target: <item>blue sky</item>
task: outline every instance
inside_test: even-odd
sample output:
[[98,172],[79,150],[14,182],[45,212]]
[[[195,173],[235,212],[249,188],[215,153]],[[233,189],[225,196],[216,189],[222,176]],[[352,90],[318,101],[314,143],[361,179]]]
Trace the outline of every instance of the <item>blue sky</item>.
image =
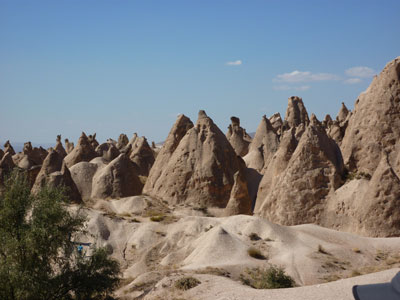
[[156,141],[164,140],[179,113],[183,113],[196,122],[198,109],[203,109],[225,133],[231,115],[240,117],[242,125],[249,132],[254,131],[264,114],[269,116],[278,111],[284,116],[288,97],[295,95],[301,96],[309,113],[314,112],[321,120],[327,112],[335,117],[342,101],[351,109],[360,92],[367,88],[373,75],[380,72],[387,62],[400,55],[400,1],[266,1],[206,1],[162,1],[76,0],[40,1],[0,0],[0,142],[11,141],[53,142],[58,133],[75,142],[82,130],[88,134],[96,132],[100,143],[110,137],[116,139],[122,131],[130,137],[134,132]]

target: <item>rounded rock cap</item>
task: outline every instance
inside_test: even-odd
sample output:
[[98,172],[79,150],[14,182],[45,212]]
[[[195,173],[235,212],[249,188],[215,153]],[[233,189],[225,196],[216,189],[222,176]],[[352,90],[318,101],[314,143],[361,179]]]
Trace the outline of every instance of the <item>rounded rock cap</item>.
[[373,284],[363,285],[357,285],[353,286],[353,295],[356,300],[400,300],[400,272],[398,272],[391,281],[390,283]]

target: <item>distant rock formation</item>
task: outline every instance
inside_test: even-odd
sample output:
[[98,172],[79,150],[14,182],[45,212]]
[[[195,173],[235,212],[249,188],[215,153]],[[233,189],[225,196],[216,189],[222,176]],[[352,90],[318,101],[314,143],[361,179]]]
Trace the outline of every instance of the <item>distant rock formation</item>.
[[101,157],[102,157],[108,162],[112,161],[114,159],[120,155],[120,152],[115,144],[111,142],[105,142],[107,143],[103,143],[96,148],[95,150],[98,156]]
[[[375,76],[370,86],[365,92],[361,93],[355,104],[354,110],[349,122],[341,147],[345,163],[351,171],[355,171],[367,173],[372,175],[381,160],[381,156],[383,152],[389,153],[389,161],[392,166],[395,166],[395,161],[398,155],[395,150],[399,148],[400,140],[400,57],[399,57],[388,63],[379,75]],[[398,168],[395,173],[400,174],[400,170]]]
[[54,148],[54,150],[58,152],[61,157],[63,158],[67,156],[67,153],[65,149],[62,144],[61,139],[61,135],[57,135],[56,144]]
[[151,169],[153,165],[155,160],[155,156],[153,150],[149,145],[145,137],[135,139],[128,157],[139,167],[139,175],[148,176]]
[[11,156],[16,154],[16,153],[13,148],[9,140],[8,139],[4,145],[4,153],[10,153]]
[[19,153],[12,156],[14,163],[20,168],[27,170],[34,166],[42,165],[43,162],[48,153],[46,150],[41,147],[37,148],[37,147],[33,148],[31,142],[28,142],[24,143],[23,151]]
[[89,135],[88,138],[88,140],[91,145],[93,149],[97,149],[96,148],[99,144],[97,140],[96,139],[96,133],[92,134],[94,135]]
[[12,156],[10,152],[5,152],[3,156],[0,161],[0,184],[3,184],[4,182],[5,176],[10,173],[15,166],[14,162],[13,161]]
[[49,153],[44,161],[39,173],[36,178],[35,182],[32,188],[32,193],[37,194],[43,187],[48,186],[50,187],[65,186],[67,195],[72,202],[79,203],[81,202],[81,197],[77,188],[73,180],[72,180],[70,172],[65,163],[62,157],[58,152],[51,148],[50,147]]
[[118,150],[120,150],[127,146],[129,142],[129,140],[126,134],[120,134],[119,138],[118,139],[117,145],[116,146]]
[[381,154],[381,160],[371,179],[361,176],[357,179],[352,180],[342,187],[329,197],[327,211],[324,217],[321,221],[321,225],[340,230],[347,231],[366,236],[377,237],[385,237],[400,236],[400,213],[399,209],[400,201],[400,180],[390,165],[387,153]]
[[279,135],[281,134],[281,131],[283,123],[280,113],[279,112],[274,114],[269,118],[269,120],[276,133]]
[[228,140],[231,144],[237,155],[242,157],[246,155],[248,152],[248,148],[251,141],[251,138],[246,132],[240,125],[240,119],[237,117],[232,116],[231,119],[231,123],[228,128],[228,132],[227,132],[226,136]]
[[264,114],[258,127],[255,135],[249,147],[249,153],[244,157],[247,167],[254,169],[263,174],[264,167],[267,167],[269,162],[274,154],[277,150],[279,145],[279,138],[275,130],[269,120]]
[[225,208],[228,203],[234,183],[234,175],[239,169],[239,162],[235,152],[226,137],[202,109],[199,113],[196,125],[192,127],[190,120],[184,116],[180,116],[171,131],[151,171],[143,192],[167,201],[172,204],[184,203],[196,205],[204,205]]
[[91,162],[84,162],[82,161],[72,166],[70,169],[71,176],[76,185],[79,192],[84,202],[88,202],[91,200],[92,188],[92,184],[93,178],[98,169],[106,166],[100,166],[98,164]]
[[67,154],[71,153],[74,148],[74,144],[73,142],[69,142],[69,140],[67,139],[65,139],[65,149]]
[[138,167],[128,158],[126,154],[120,154],[120,155],[103,168],[99,169],[94,175],[92,183],[92,190],[91,199],[99,199],[118,198],[137,195],[141,194],[143,186],[138,176]]
[[340,150],[336,143],[328,137],[321,123],[313,115],[311,120],[289,160],[288,159],[296,143],[294,137],[293,129],[285,134],[274,160],[270,164],[265,174],[269,175],[261,180],[256,206],[256,212],[274,222],[286,225],[293,225],[307,223],[318,223],[324,208],[324,201],[328,194],[338,188],[342,183],[344,167]]
[[246,168],[244,161],[240,160],[240,168],[234,175],[234,184],[231,190],[230,197],[226,207],[225,206],[224,215],[228,216],[241,214],[245,214],[250,215],[252,214],[252,200],[249,195],[248,185],[245,168]]
[[[97,154],[94,149],[88,138],[84,132],[82,132],[82,134],[78,141],[77,145],[64,159],[66,163],[67,167],[71,167],[75,164],[82,161],[89,161],[97,156]],[[92,143],[94,142],[92,138]]]
[[290,128],[296,127],[302,124],[306,127],[309,123],[309,119],[307,111],[303,103],[302,98],[295,96],[293,96],[288,99],[288,106],[286,112],[285,118],[285,122],[289,127]]
[[179,144],[181,140],[189,130],[193,127],[193,123],[189,118],[182,114],[178,116],[178,117],[175,123],[171,129],[166,140],[155,161],[151,169],[145,185],[142,192],[149,194],[153,193],[153,189],[155,188],[156,184],[158,185],[161,183],[157,183],[161,177],[163,177],[164,168],[168,165],[172,156]]

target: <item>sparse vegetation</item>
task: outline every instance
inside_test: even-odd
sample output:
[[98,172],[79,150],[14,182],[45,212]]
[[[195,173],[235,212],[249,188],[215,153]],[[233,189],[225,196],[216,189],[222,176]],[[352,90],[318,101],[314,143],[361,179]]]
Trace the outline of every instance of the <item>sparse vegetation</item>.
[[267,258],[262,254],[260,250],[254,247],[250,247],[247,251],[249,256],[253,257],[254,258],[263,260]]
[[318,252],[326,255],[330,255],[330,253],[325,250],[322,245],[319,244],[318,247]]
[[248,268],[243,275],[243,273],[239,276],[243,284],[250,286],[257,289],[266,289],[289,288],[295,286],[295,281],[289,276],[285,274],[283,268],[272,265],[270,267],[263,269],[258,268],[250,270]]
[[356,247],[356,248],[351,249],[354,250],[352,251],[358,254],[362,253],[361,252],[361,250],[360,249]]
[[253,234],[252,232],[249,236],[250,240],[255,241],[259,240],[261,239],[258,234],[253,232]]
[[345,171],[345,173],[344,177],[345,181],[350,181],[356,179],[365,179],[369,180],[371,179],[371,175],[365,172],[355,172]]
[[150,220],[154,222],[160,222],[164,220],[165,218],[165,216],[163,215],[158,215],[150,217]]
[[181,290],[188,290],[197,286],[202,283],[199,280],[193,277],[189,276],[190,277],[185,277],[178,279],[175,283],[175,287]]

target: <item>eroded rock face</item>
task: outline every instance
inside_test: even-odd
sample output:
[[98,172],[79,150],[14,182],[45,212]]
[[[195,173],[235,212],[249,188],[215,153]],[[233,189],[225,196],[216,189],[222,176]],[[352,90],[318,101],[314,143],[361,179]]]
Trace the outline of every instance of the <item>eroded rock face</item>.
[[90,162],[80,162],[71,167],[70,170],[71,176],[76,185],[79,192],[84,202],[91,200],[92,188],[92,184],[93,178],[98,169],[106,166],[102,166],[102,165]]
[[254,169],[263,174],[263,169],[268,166],[269,162],[274,154],[277,150],[279,146],[279,138],[272,125],[265,115],[264,115],[258,127],[255,135],[249,147],[249,153],[244,157],[247,167]]
[[388,154],[383,153],[378,166],[370,180],[363,177],[351,180],[329,197],[328,206],[326,214],[322,221],[321,225],[366,236],[375,237],[383,237],[400,236],[400,210],[398,209],[400,204],[400,181],[389,162]]
[[[256,204],[257,212],[273,222],[286,225],[293,225],[307,223],[319,223],[325,205],[324,200],[328,194],[338,188],[342,183],[342,177],[344,169],[343,161],[339,148],[335,142],[327,136],[324,129],[317,119],[313,116],[311,123],[306,129],[285,168],[276,166],[279,157],[271,167],[276,169],[271,172],[279,173],[276,177],[269,181],[267,186],[263,186],[264,177],[259,187],[265,191],[260,191],[260,195],[256,200],[261,202]],[[281,145],[290,148],[295,144],[292,132]],[[292,151],[286,149],[279,153],[281,162],[284,165],[287,158],[284,154],[288,154]],[[266,195],[264,199],[260,196]]]
[[120,152],[115,144],[110,142],[106,142],[108,143],[104,143],[98,146],[97,147],[95,151],[99,157],[103,157],[106,161],[110,162],[111,161],[120,155]]
[[61,157],[63,158],[67,156],[67,153],[65,149],[62,144],[61,139],[61,135],[58,135],[56,140],[56,144],[54,148],[54,150],[58,152]]
[[178,146],[181,140],[185,135],[189,129],[193,128],[193,123],[189,118],[182,114],[178,116],[178,117],[175,123],[171,129],[166,140],[157,157],[151,169],[145,185],[143,189],[144,193],[150,194],[158,181],[162,175],[164,168],[170,160],[172,155]]
[[[200,111],[196,125],[188,130],[186,125],[183,131],[187,131],[176,147],[178,140],[173,135],[177,124],[182,123],[182,119],[178,120],[170,134],[164,147],[160,153],[147,181],[144,191],[153,196],[166,200],[171,204],[186,203],[197,205],[215,206],[225,208],[230,198],[231,191],[234,183],[234,174],[239,170],[239,163],[235,152],[226,137],[207,115],[204,111]],[[158,161],[164,160],[166,156],[170,158],[162,165],[160,169],[155,169]],[[191,125],[188,119],[184,123]]]
[[71,153],[74,148],[74,144],[73,142],[69,142],[69,140],[67,139],[65,139],[65,149],[67,154]]
[[92,191],[91,198],[98,199],[118,198],[137,195],[141,194],[143,186],[138,176],[138,167],[128,158],[126,154],[121,154],[106,166],[97,171],[93,178],[92,185]]
[[44,161],[39,173],[36,178],[35,182],[32,188],[32,193],[38,193],[44,186],[55,187],[62,186],[66,187],[66,191],[67,195],[72,202],[79,203],[81,202],[81,197],[78,190],[64,161],[62,157],[58,152],[51,148],[48,155]]
[[237,155],[242,157],[246,155],[248,152],[248,148],[251,141],[251,138],[246,132],[240,125],[240,119],[236,117],[232,116],[234,117],[231,117],[231,123],[228,128],[228,131],[226,136],[228,140],[231,144]]
[[155,160],[155,156],[153,151],[149,145],[145,136],[140,138],[136,138],[133,144],[132,143],[132,148],[130,152],[129,157],[139,168],[139,175],[148,176],[151,169],[153,165]]
[[89,143],[91,144],[93,149],[97,149],[96,148],[99,144],[97,140],[96,139],[96,133],[92,134],[94,135],[89,135],[88,138]]
[[279,135],[281,134],[281,130],[283,123],[280,113],[279,112],[274,114],[269,118],[269,120],[276,133]]
[[249,195],[248,184],[246,176],[246,170],[245,172],[246,167],[244,161],[241,160],[239,169],[234,175],[234,184],[230,194],[230,198],[226,207],[224,211],[224,216],[230,216],[234,215],[243,214],[252,215],[252,201]]
[[37,147],[33,148],[31,142],[27,142],[25,143],[24,144],[23,151],[17,154],[13,155],[13,158],[12,156],[14,162],[19,168],[27,170],[33,167],[34,166],[42,165],[42,164],[48,153],[46,150],[41,147],[37,148]]
[[[341,147],[344,159],[350,170],[373,174],[379,163],[383,152],[389,153],[389,160],[392,166],[397,156],[396,150],[397,146],[400,142],[400,57],[399,57],[387,64],[380,74],[374,78],[370,86],[365,92],[361,93],[355,104],[354,110],[349,122]],[[399,170],[394,170],[399,174]]]
[[67,167],[71,167],[75,164],[82,161],[89,161],[96,157],[98,155],[97,154],[94,149],[88,138],[84,132],[82,132],[82,134],[78,141],[77,145],[64,159],[67,165]]
[[289,128],[296,127],[302,124],[306,127],[309,123],[309,119],[307,111],[302,100],[302,98],[295,96],[293,96],[288,99],[288,106],[286,111],[285,120],[285,121],[289,127]]
[[116,146],[118,150],[122,149],[128,145],[129,141],[129,140],[126,134],[120,134],[119,138],[118,139],[117,145]]

